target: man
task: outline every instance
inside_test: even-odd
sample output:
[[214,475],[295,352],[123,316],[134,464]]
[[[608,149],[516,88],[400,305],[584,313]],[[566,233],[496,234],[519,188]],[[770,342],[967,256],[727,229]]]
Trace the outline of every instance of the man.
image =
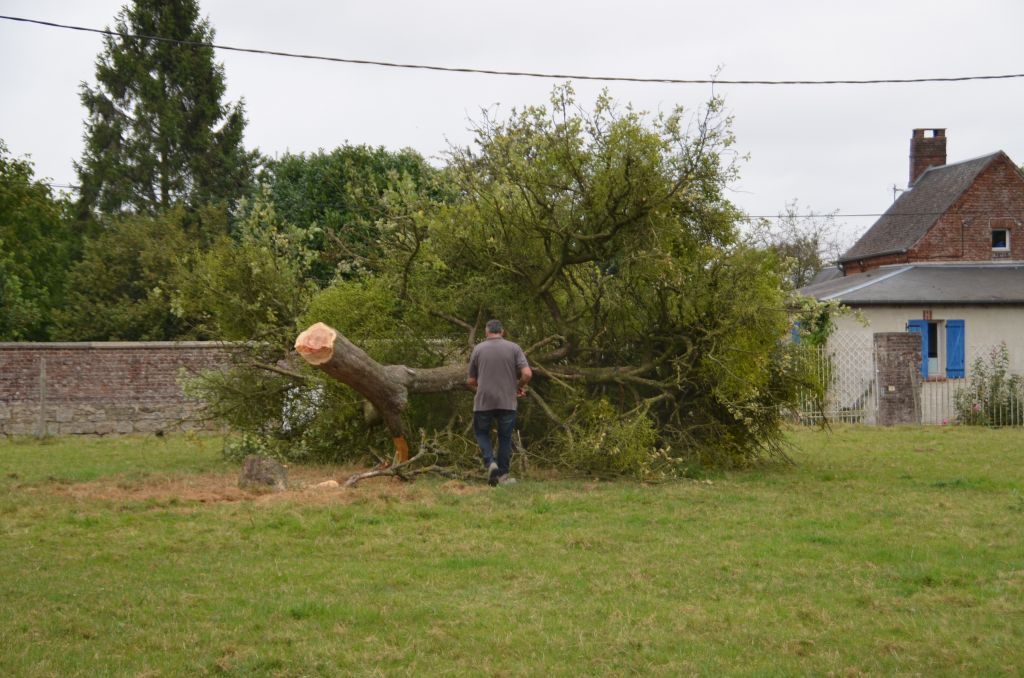
[[[505,339],[502,323],[498,320],[489,320],[485,325],[486,339],[475,347],[470,358],[467,386],[475,391],[474,406],[474,430],[488,474],[490,486],[515,482],[509,475],[512,439],[517,410],[517,398],[525,395],[526,387],[532,376],[532,371],[522,350],[518,345]],[[491,423],[497,420],[498,442],[498,455],[495,461],[490,435]]]

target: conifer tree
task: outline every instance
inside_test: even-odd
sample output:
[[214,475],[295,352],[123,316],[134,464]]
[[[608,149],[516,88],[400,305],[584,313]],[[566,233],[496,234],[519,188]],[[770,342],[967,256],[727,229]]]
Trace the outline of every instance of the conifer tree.
[[80,209],[107,214],[132,213],[153,214],[176,205],[194,206],[223,201],[231,204],[247,190],[255,157],[244,150],[242,142],[245,123],[244,104],[222,102],[226,89],[224,67],[216,63],[211,45],[215,33],[208,20],[200,18],[198,0],[134,0],[117,14],[114,30],[118,35],[104,36],[104,48],[96,60],[96,85],[81,84],[81,99],[87,110],[84,157],[76,166],[81,186]]

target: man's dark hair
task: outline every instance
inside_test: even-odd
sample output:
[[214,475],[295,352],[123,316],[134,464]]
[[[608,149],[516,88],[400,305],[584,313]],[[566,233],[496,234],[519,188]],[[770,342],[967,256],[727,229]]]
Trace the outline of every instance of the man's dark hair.
[[487,333],[492,334],[499,334],[503,332],[503,326],[500,320],[494,319],[490,319],[486,324],[485,328]]

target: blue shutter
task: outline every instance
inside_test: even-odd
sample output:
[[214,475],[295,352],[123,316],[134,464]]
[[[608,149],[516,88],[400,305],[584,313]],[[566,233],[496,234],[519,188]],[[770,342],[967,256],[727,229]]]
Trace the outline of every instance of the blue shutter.
[[922,378],[928,379],[928,322],[924,320],[910,320],[907,324],[907,331],[921,334],[922,339],[921,362],[921,370]]
[[793,323],[793,325],[790,331],[790,335],[791,341],[795,344],[801,344],[800,329],[800,324],[798,321]]
[[965,363],[964,338],[965,326],[963,320],[946,320],[946,327],[947,344],[946,351],[946,377],[951,378],[965,378]]

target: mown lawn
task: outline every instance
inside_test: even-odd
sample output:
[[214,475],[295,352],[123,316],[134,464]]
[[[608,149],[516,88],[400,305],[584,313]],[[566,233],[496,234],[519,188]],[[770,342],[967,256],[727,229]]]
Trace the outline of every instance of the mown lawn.
[[[0,675],[6,676],[631,675],[1020,675],[1024,666],[1024,431],[953,428],[891,429],[842,428],[831,433],[794,431],[796,468],[772,468],[657,486],[540,480],[495,489],[431,480],[406,485],[374,480],[352,490],[301,489],[255,499],[233,488],[237,468],[220,462],[216,440],[149,439],[0,443]],[[300,485],[343,473],[338,469],[292,469]]]

